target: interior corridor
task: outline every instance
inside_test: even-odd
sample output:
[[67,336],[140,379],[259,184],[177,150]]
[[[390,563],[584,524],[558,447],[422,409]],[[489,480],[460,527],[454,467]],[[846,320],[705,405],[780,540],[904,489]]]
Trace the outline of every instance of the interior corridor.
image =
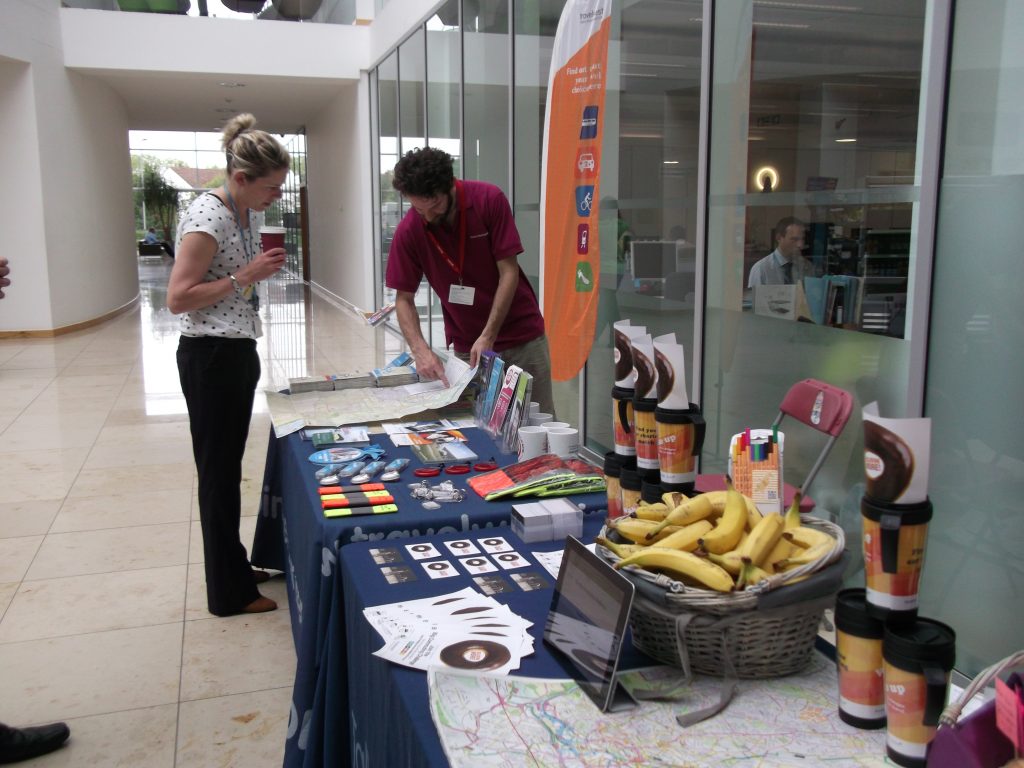
[[[19,726],[66,720],[72,737],[64,749],[24,765],[154,768],[218,766],[278,767],[282,762],[295,664],[284,580],[280,574],[259,589],[280,604],[277,612],[217,619],[206,611],[202,549],[188,421],[174,363],[179,324],[165,307],[169,257],[140,258],[141,301],[138,308],[96,327],[50,339],[0,339],[0,457],[3,485],[0,495],[0,721]],[[264,335],[258,345],[263,369],[243,467],[242,541],[249,548],[255,527],[270,423],[262,390],[284,388],[289,377],[369,369],[385,362],[385,332],[368,327],[356,314],[322,299],[297,280],[281,277],[264,285]],[[17,264],[12,264],[10,293],[18,290]]]

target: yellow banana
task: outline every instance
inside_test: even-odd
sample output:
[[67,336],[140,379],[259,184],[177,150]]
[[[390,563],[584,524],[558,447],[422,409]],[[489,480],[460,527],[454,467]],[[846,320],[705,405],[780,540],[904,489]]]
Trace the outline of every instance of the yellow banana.
[[597,537],[596,542],[609,550],[620,558],[624,558],[634,554],[644,548],[641,544],[623,544],[611,541],[603,537]]
[[713,513],[713,507],[710,501],[703,494],[685,501],[679,506],[671,510],[661,522],[659,526],[652,530],[650,541],[654,541],[654,535],[660,532],[665,527],[669,525],[684,526],[708,517]]
[[[681,529],[677,526],[667,526],[661,527],[661,523],[626,516],[608,520],[608,526],[616,531],[622,536],[637,544],[647,544],[665,537]],[[655,528],[659,528],[657,533],[652,533]],[[650,533],[651,539],[647,538]]]
[[775,571],[775,564],[792,556],[799,553],[801,549],[781,536],[779,540],[776,544],[768,553],[761,565],[771,571]]
[[681,550],[652,546],[618,562],[613,566],[617,569],[630,565],[637,565],[646,569],[661,572],[688,582],[694,582],[720,592],[731,592],[734,586],[732,577],[723,569],[706,559]]
[[742,536],[748,520],[748,514],[745,497],[734,488],[730,478],[727,475],[727,500],[725,508],[714,529],[704,536],[701,543],[705,550],[717,554],[722,554],[736,547]]
[[778,514],[769,514],[763,518],[751,531],[740,551],[740,556],[749,558],[755,566],[760,566],[766,561],[766,557],[779,541],[783,532],[784,518]]
[[748,557],[741,557],[742,563],[740,574],[737,583],[737,587],[741,589],[754,585],[769,578],[769,574],[759,567]]
[[[726,490],[704,492],[701,496],[707,496],[713,507],[713,515],[720,515],[724,510],[728,494]],[[752,499],[744,495],[748,515],[747,528],[751,531],[762,516],[755,503]]]
[[689,497],[679,492],[667,492],[662,494],[661,498],[669,509],[673,509],[688,500]]
[[706,520],[701,520],[684,527],[658,541],[657,546],[665,548],[673,548],[691,552],[697,548],[698,542],[713,527],[711,523]]
[[783,531],[783,536],[789,541],[799,547],[806,549],[825,544],[829,546],[833,545],[835,540],[830,534],[810,527],[801,526]]
[[739,575],[742,567],[742,561],[738,550],[732,550],[723,554],[718,554],[707,552],[703,553],[709,560],[722,568],[735,577]]
[[830,553],[834,544],[834,539],[831,543],[827,542],[802,550],[776,564],[776,569],[788,570],[795,567],[816,561]]
[[800,510],[799,509],[802,498],[802,493],[798,489],[795,493],[790,506],[785,514],[785,524],[784,529],[788,530],[794,529],[801,526]]
[[663,503],[649,504],[642,502],[635,509],[634,514],[637,518],[650,521],[659,522],[664,519],[670,509],[667,505]]

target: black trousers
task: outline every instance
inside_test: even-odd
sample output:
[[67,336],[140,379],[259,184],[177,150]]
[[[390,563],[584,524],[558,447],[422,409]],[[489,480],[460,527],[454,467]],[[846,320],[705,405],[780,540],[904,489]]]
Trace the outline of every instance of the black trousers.
[[206,585],[209,611],[218,616],[236,614],[259,597],[247,552],[239,537],[242,462],[251,416],[255,390],[261,372],[255,340],[181,336],[177,352],[179,376],[189,415],[193,449],[198,475],[198,497],[204,548]]

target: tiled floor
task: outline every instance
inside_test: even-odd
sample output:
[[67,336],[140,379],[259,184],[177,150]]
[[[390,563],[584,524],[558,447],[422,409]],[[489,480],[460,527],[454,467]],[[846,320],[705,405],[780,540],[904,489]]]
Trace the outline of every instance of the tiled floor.
[[[284,582],[279,576],[260,588],[281,605],[278,612],[218,619],[206,612],[202,549],[187,417],[174,363],[178,321],[165,309],[165,289],[171,261],[153,257],[140,263],[140,307],[98,327],[45,340],[0,340],[0,721],[19,726],[66,719],[73,735],[65,749],[24,765],[182,768],[241,766],[260,768],[281,766],[295,664]],[[299,282],[282,278],[266,286],[261,389],[283,387],[288,377],[369,369],[397,354],[398,341],[381,331],[370,329],[355,315],[311,293]],[[249,546],[255,526],[269,426],[264,399],[259,393],[244,462],[242,538]]]

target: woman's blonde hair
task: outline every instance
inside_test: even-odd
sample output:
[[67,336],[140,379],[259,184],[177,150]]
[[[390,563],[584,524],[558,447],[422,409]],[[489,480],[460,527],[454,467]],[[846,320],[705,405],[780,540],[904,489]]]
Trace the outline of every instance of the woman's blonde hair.
[[222,136],[222,146],[227,156],[227,175],[230,176],[233,171],[240,170],[250,179],[260,178],[290,165],[290,154],[274,137],[264,131],[255,129],[256,119],[252,114],[244,113],[231,118],[225,125]]

